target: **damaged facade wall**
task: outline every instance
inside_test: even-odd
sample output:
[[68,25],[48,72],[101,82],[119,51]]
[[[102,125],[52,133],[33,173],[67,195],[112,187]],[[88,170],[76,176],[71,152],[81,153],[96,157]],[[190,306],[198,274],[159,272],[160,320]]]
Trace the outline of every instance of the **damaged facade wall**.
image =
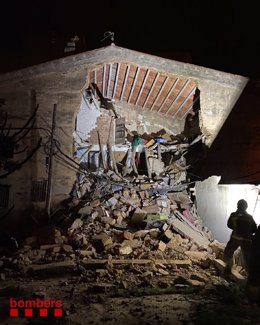
[[[72,157],[74,152],[73,141],[73,134],[75,127],[75,118],[80,109],[82,97],[81,90],[87,87],[87,70],[103,62],[112,62],[116,57],[116,61],[132,62],[139,65],[196,80],[201,93],[201,106],[202,126],[209,131],[208,144],[212,143],[224,120],[231,110],[233,103],[241,92],[247,80],[246,78],[192,65],[165,59],[113,46],[104,48],[68,57],[20,70],[0,75],[0,97],[5,98],[6,104],[0,108],[7,112],[13,123],[13,127],[23,125],[26,117],[30,116],[33,107],[39,104],[39,109],[37,115],[37,123],[33,138],[28,138],[28,141],[36,141],[38,137],[43,137],[43,146],[21,170],[17,171],[7,179],[1,180],[1,184],[11,184],[9,206],[14,203],[16,211],[25,209],[31,195],[31,181],[36,180],[47,180],[46,163],[46,158],[52,120],[52,112],[54,104],[57,104],[57,115],[55,137],[64,154]],[[55,159],[53,178],[52,202],[53,206],[68,196],[75,180],[76,168],[64,163],[65,156],[57,152]],[[120,103],[117,109],[128,118],[134,121],[133,127],[129,120],[127,126],[134,128],[147,128],[148,133],[163,128],[177,133],[184,128],[180,121],[175,123],[171,121],[142,112],[138,113],[131,109],[124,110]],[[36,206],[44,206],[43,202],[39,203],[35,202]],[[31,92],[35,91],[35,97],[32,101]],[[17,120],[13,119],[17,114]],[[145,119],[146,126],[143,125]]]
[[227,221],[230,213],[237,209],[237,203],[239,199],[245,199],[248,203],[248,213],[254,216],[253,217],[258,225],[260,221],[260,217],[254,214],[258,200],[258,195],[259,189],[253,185],[218,185],[220,178],[221,177],[213,176],[202,182],[196,182],[195,188],[197,207],[197,211],[204,223],[211,231],[215,239],[223,243],[228,242],[231,231],[227,226]]
[[[216,136],[219,132],[232,109],[239,97],[245,85],[244,81],[241,80],[241,91],[237,92],[237,90],[233,85],[227,84],[223,84],[216,87],[216,82],[211,80],[200,80],[200,87],[201,93],[200,100],[201,108],[200,112],[201,122],[201,130],[205,137],[207,146],[211,146]],[[215,99],[213,99],[212,95],[213,91],[215,94]],[[210,101],[209,98],[212,98]]]
[[250,80],[226,121],[210,149],[206,159],[196,170],[196,174],[201,176],[204,179],[212,175],[221,175],[221,184],[260,184],[260,170],[259,172],[260,157],[260,85],[259,81],[254,80]]

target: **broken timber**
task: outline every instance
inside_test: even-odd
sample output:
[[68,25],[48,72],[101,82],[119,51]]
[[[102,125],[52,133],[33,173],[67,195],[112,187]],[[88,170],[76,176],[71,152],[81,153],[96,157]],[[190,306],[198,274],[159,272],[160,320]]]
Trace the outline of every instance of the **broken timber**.
[[159,264],[174,265],[178,267],[186,267],[191,266],[192,262],[189,260],[180,260],[170,259],[166,260],[160,259],[161,260],[143,259],[99,259],[101,260],[95,259],[83,259],[82,264],[87,268],[99,268],[103,266],[104,267],[109,264],[112,265],[142,265],[146,265],[150,264],[154,265]]
[[72,261],[63,261],[61,262],[53,263],[37,265],[33,265],[33,264],[28,267],[27,272],[34,275],[45,275],[43,276],[58,274],[56,275],[60,275],[62,273],[67,273],[72,272],[75,268],[76,266],[74,262]]

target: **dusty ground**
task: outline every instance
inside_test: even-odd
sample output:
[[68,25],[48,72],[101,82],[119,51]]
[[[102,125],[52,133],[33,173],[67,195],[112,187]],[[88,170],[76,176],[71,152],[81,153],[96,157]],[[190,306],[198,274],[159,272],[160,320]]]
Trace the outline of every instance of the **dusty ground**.
[[[0,310],[1,324],[70,324],[75,325],[116,324],[143,324],[152,325],[157,324],[164,325],[168,324],[181,325],[230,325],[245,324],[260,325],[260,308],[249,304],[245,298],[243,285],[239,286],[231,282],[224,286],[207,286],[203,287],[179,285],[174,287],[139,287],[129,290],[116,287],[106,283],[90,283],[80,276],[65,276],[67,277],[47,279],[25,278],[2,281],[0,285],[0,297],[1,301]],[[9,318],[9,297],[28,299],[33,296],[43,300],[49,299],[62,300],[63,306],[63,316],[59,318]]]

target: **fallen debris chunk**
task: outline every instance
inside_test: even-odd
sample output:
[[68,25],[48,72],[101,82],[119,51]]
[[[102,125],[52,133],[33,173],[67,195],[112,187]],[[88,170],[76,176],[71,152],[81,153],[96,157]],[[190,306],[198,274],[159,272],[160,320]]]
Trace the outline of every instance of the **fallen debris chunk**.
[[27,272],[31,274],[44,275],[48,275],[65,273],[70,272],[75,269],[75,265],[74,261],[63,261],[61,262],[53,263],[38,265],[30,265],[27,270]]
[[176,218],[172,218],[170,221],[171,224],[174,229],[178,232],[187,237],[191,239],[198,244],[199,247],[206,248],[210,243],[210,241],[198,231],[195,230],[197,229],[192,228],[188,225]]
[[147,212],[142,210],[143,209],[137,208],[134,212],[134,213],[131,219],[131,224],[135,226],[141,225],[145,218],[147,214]]
[[132,253],[132,251],[133,251],[131,246],[122,246],[124,247],[120,247],[119,250],[120,255],[128,255]]

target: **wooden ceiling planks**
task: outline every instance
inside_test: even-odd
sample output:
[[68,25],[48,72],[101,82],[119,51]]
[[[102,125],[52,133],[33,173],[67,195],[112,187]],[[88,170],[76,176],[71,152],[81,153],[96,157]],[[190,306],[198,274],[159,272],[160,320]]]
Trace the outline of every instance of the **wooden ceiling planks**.
[[113,63],[106,63],[102,66],[89,72],[90,83],[94,83],[97,87],[104,97],[132,104],[148,111],[158,112],[158,114],[167,115],[173,118],[183,119],[192,108],[196,89],[196,83],[193,79],[182,78],[172,75],[167,75],[157,71],[148,69],[144,67],[140,67],[134,64],[120,62],[120,63],[115,62]]

